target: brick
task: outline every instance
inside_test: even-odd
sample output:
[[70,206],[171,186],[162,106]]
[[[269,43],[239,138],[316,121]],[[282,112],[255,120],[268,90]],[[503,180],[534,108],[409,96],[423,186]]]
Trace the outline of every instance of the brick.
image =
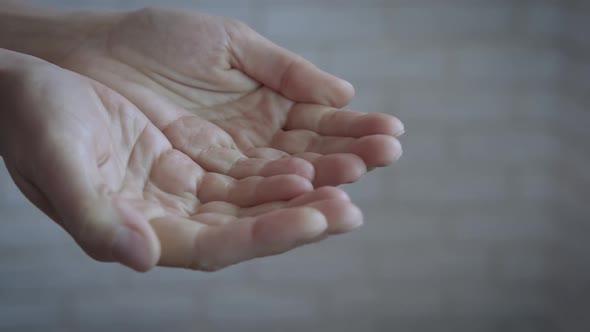
[[540,171],[534,171],[530,172],[523,172],[514,178],[516,190],[518,191],[513,194],[526,201],[532,200],[535,201],[551,201],[557,199],[557,195],[555,193],[555,188],[558,186],[556,177],[552,172]]
[[[368,0],[360,2],[355,0],[250,0],[252,4],[255,8],[265,8],[270,6],[291,8],[296,7],[300,8],[304,7],[313,10],[319,10],[326,11],[336,6],[347,8],[364,8],[381,7],[390,0]],[[232,0],[236,2],[241,0]]]
[[497,331],[505,331],[522,332],[526,331],[531,332],[540,332],[561,331],[556,324],[551,318],[546,315],[530,315],[532,316],[520,317],[507,317],[499,319],[494,324]]
[[466,204],[471,201],[500,201],[504,199],[508,193],[507,180],[505,175],[501,172],[487,173],[483,174],[469,169],[468,164],[461,164],[457,162],[455,170],[444,170],[434,166],[430,165],[414,170],[400,170],[397,177],[388,180],[391,187],[391,193],[398,199],[404,201],[443,202],[459,202]]
[[515,111],[513,101],[514,103],[515,94],[505,90],[481,89],[482,90],[461,88],[459,89],[452,89],[448,96],[448,101],[442,105],[442,109],[439,109],[439,118],[444,114],[452,119],[452,121],[459,121],[460,124],[478,121],[488,124],[497,124],[501,126],[504,122],[508,122]]
[[264,27],[261,17],[256,9],[252,7],[249,1],[223,0],[221,1],[203,0],[193,1],[179,1],[175,0],[179,3],[174,5],[175,7],[184,8],[209,14],[219,16],[236,19],[246,23],[255,30],[261,32]]
[[246,279],[251,279],[253,274],[253,266],[251,262],[247,262],[238,264],[213,273],[206,272],[158,267],[146,274],[133,273],[129,271],[123,275],[122,283],[128,288],[140,290],[143,289],[158,289],[164,287],[169,288],[190,290],[199,288],[199,285],[210,284],[216,282],[222,282],[231,283]]
[[455,57],[456,72],[453,73],[464,80],[484,80],[516,83],[529,81],[534,83],[555,81],[559,79],[563,72],[566,60],[563,54],[558,49],[533,49],[521,47],[505,47],[499,48],[488,45],[486,46],[477,46],[467,47],[458,51]]
[[564,115],[557,118],[556,121],[557,126],[563,128],[562,139],[566,140],[582,142],[590,139],[590,134],[587,129],[590,122],[590,113],[582,104],[570,99],[563,101],[562,107]]
[[[366,80],[352,80],[351,82],[355,88],[355,96],[350,105],[346,106],[347,109],[370,113],[387,113],[395,116],[399,116],[400,111],[393,101],[390,100],[393,90],[391,87],[395,85],[396,80],[386,81],[382,81],[374,79],[370,79]],[[322,68],[330,66],[326,63]]]
[[36,289],[43,288],[52,289],[58,291],[64,291],[71,289],[90,287],[117,287],[122,286],[125,275],[132,272],[124,268],[114,264],[99,263],[91,260],[89,258],[82,262],[72,260],[66,255],[59,255],[65,251],[53,251],[51,255],[44,253],[40,254],[37,249],[37,255],[28,255],[21,258],[22,262],[5,263],[0,270],[4,280],[2,288],[19,289]]
[[483,315],[497,317],[515,317],[522,320],[528,316],[544,316],[551,305],[551,299],[549,295],[536,290],[532,291],[512,288],[508,289],[502,287],[477,283],[464,282],[460,282],[455,285],[448,282],[443,290],[447,303],[446,309],[449,316],[476,316]]
[[563,32],[566,21],[566,16],[562,4],[556,3],[542,3],[532,6],[527,6],[523,21],[524,31],[529,34],[537,36],[541,35],[545,37],[557,37]]
[[[252,263],[256,280],[269,281],[277,280],[286,281],[298,280],[308,282],[318,282],[334,280],[363,280],[369,272],[367,268],[367,263],[370,258],[366,256],[364,251],[357,247],[350,245],[352,242],[347,239],[335,239],[297,249],[291,252],[279,256],[260,259]],[[353,232],[350,237],[355,237]]]
[[61,315],[60,308],[56,306],[52,306],[51,303],[35,303],[35,301],[31,301],[27,303],[0,303],[0,331],[38,331],[50,329],[61,324]]
[[498,268],[497,272],[498,278],[513,281],[523,281],[527,282],[539,280],[547,280],[552,278],[554,274],[560,273],[556,269],[556,256],[550,255],[546,252],[526,251],[520,251],[516,252],[504,250],[497,258]]
[[392,281],[385,285],[379,284],[381,287],[379,291],[380,296],[378,300],[379,305],[371,308],[374,315],[377,319],[396,318],[404,319],[437,317],[441,315],[443,309],[442,306],[441,288],[437,285],[417,282],[398,282]]
[[58,246],[70,242],[69,235],[58,225],[34,207],[26,205],[22,206],[17,205],[0,209],[0,248],[7,250],[15,250],[24,246],[29,246],[37,248],[51,246]]
[[458,85],[449,80],[446,87],[417,89],[410,86],[402,86],[398,89],[395,101],[400,117],[406,121],[408,129],[407,134],[401,139],[410,140],[410,135],[415,134],[420,137],[429,136],[442,136],[446,137],[454,135],[459,131],[467,129],[474,131],[489,128],[504,127],[512,122],[516,112],[515,107],[515,100],[518,96],[506,89],[472,87],[468,88]]
[[588,21],[589,11],[579,11],[575,10],[567,13],[567,26],[566,31],[567,35],[570,39],[576,46],[578,48],[585,50],[586,52],[590,50],[590,43],[587,32],[590,31],[590,24]]
[[120,288],[114,288],[107,290],[95,291],[89,290],[78,292],[72,298],[69,310],[71,310],[69,318],[75,326],[127,326],[136,328],[157,325],[161,326],[168,323],[173,324],[180,322],[191,324],[201,317],[195,306],[195,298],[199,294],[195,292],[171,292],[164,289],[154,290],[132,290]]
[[373,261],[376,271],[376,278],[402,283],[410,281],[438,281],[443,282],[447,280],[487,280],[490,267],[490,258],[485,248],[471,247],[469,251],[453,250],[440,245],[423,242],[410,246],[393,248],[385,246],[380,248],[383,254],[374,256]]
[[240,322],[236,321],[220,321],[212,322],[206,331],[233,331],[237,330],[247,332],[266,332],[279,331],[292,332],[307,331],[312,332],[335,331],[349,332],[364,331],[375,331],[371,322],[366,320],[357,319],[354,317],[347,316],[338,319],[308,320],[302,320],[273,322],[261,321],[257,322],[245,321]]
[[363,227],[351,235],[351,238],[344,241],[351,241],[354,239],[358,239],[373,252],[378,252],[384,248],[391,247],[388,251],[398,247],[402,247],[417,243],[439,243],[446,238],[447,233],[443,230],[449,226],[443,216],[446,212],[436,208],[420,206],[418,207],[412,207],[402,203],[395,202],[385,205],[377,202],[361,201],[358,206],[364,211],[365,223]]
[[[408,130],[401,139],[403,151],[402,157],[393,165],[394,169],[388,169],[382,172],[382,177],[387,177],[396,178],[401,176],[398,171],[402,172],[413,169],[428,167],[428,165],[445,163],[449,162],[451,153],[449,143],[448,135],[438,128],[430,130],[430,128],[425,126],[420,126],[420,122],[413,119],[406,120]],[[382,193],[386,192],[387,186],[383,192]]]
[[533,165],[541,165],[544,167],[550,166],[557,158],[561,145],[557,137],[543,133],[534,133],[518,132],[509,128],[505,131],[496,130],[492,133],[469,133],[465,135],[458,133],[451,139],[451,145],[454,151],[450,156],[459,164],[484,167],[491,164],[494,168],[509,167],[522,167],[527,168]]
[[218,322],[236,322],[264,324],[275,322],[296,321],[303,321],[315,319],[319,308],[317,298],[312,292],[306,292],[299,290],[280,287],[272,287],[268,284],[262,285],[235,283],[218,289],[206,301],[206,313],[207,319]]
[[[291,40],[304,41],[309,44],[318,45],[326,43],[330,45],[346,45],[353,39],[378,41],[383,38],[385,29],[383,21],[379,15],[380,9],[376,8],[356,8],[352,9],[340,6],[326,10],[311,10],[307,7],[298,6],[285,8],[277,6],[268,6],[266,17],[266,27],[263,31],[273,40],[284,42]],[[300,36],[305,36],[304,40]]]
[[319,292],[322,298],[321,316],[328,316],[332,319],[341,320],[351,316],[363,320],[371,319],[371,316],[375,315],[374,310],[381,297],[379,289],[373,284],[365,280],[345,282],[348,288],[344,293],[337,283],[332,282],[321,288]]
[[471,243],[468,245],[482,245],[493,243],[501,245],[508,243],[547,243],[556,239],[557,225],[554,219],[548,212],[547,207],[542,204],[524,204],[517,200],[512,206],[505,204],[495,204],[484,207],[478,206],[458,210],[451,216],[452,220],[449,224],[455,235],[455,241],[460,242],[464,241]]
[[[419,85],[415,86],[408,84],[398,84],[390,89],[389,94],[393,96],[391,101],[399,113],[409,122],[414,117],[417,125],[425,126],[430,121],[434,121],[434,126],[428,126],[428,129],[436,126],[447,125],[447,121],[450,109],[444,106],[448,104],[448,93],[442,85],[428,86]],[[408,125],[408,134],[411,133],[412,126]]]
[[357,182],[353,184],[347,185],[342,186],[341,189],[345,190],[350,196],[353,201],[358,202],[369,201],[381,198],[383,194],[387,189],[385,184],[383,183],[382,178],[385,174],[386,170],[377,170],[365,175]]
[[344,48],[340,48],[326,51],[327,70],[348,80],[385,79],[402,79],[432,81],[441,80],[445,75],[445,66],[447,59],[446,51],[442,49],[430,48],[383,47],[373,48],[371,52],[367,52],[362,44],[352,44]]
[[4,210],[5,209],[11,206],[25,206],[29,207],[31,205],[14,183],[7,170],[2,160],[0,160],[0,209]]
[[388,32],[392,34],[401,35],[407,38],[437,39],[445,37],[452,40],[463,38],[471,38],[506,33],[510,33],[513,19],[513,6],[495,5],[445,5],[439,3],[428,5],[394,6],[385,10],[385,14],[388,25]]
[[537,122],[538,126],[533,128],[542,128],[547,130],[555,128],[556,124],[560,117],[558,112],[555,111],[563,108],[566,101],[563,96],[553,89],[535,89],[528,91],[521,91],[517,100],[515,110],[516,119],[525,122],[529,124]]

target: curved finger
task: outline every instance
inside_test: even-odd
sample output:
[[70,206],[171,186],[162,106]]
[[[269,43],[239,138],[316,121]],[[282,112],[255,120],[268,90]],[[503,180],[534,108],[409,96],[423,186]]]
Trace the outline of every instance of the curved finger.
[[279,209],[284,208],[300,207],[311,203],[326,200],[337,199],[346,201],[350,201],[348,194],[342,190],[334,187],[322,187],[324,188],[319,188],[311,192],[303,194],[287,202],[275,202],[263,204],[256,206],[247,208],[243,208],[232,211],[233,212],[240,217],[253,217]]
[[232,67],[241,70],[249,76],[287,97],[297,102],[316,103],[337,107],[341,107],[349,103],[354,95],[354,89],[351,84],[321,70],[310,62],[295,54],[273,43],[242,23],[230,21],[226,29],[230,38],[230,63]]
[[249,150],[245,152],[245,155],[251,158],[263,158],[275,160],[277,159],[290,157],[291,155],[284,151],[278,149],[266,147],[262,147],[258,148],[254,148]]
[[[269,212],[280,208],[284,209],[302,207],[312,208],[321,212],[326,218],[328,226],[325,235],[331,235],[349,232],[359,227],[363,224],[363,216],[361,210],[353,204],[348,196],[343,190],[333,187],[325,187],[317,189],[313,192],[302,195],[288,202],[274,207]],[[250,216],[257,216],[264,213],[252,214],[256,210],[245,209],[239,213]]]
[[292,130],[276,134],[272,143],[273,148],[284,151],[291,154],[296,154],[304,152],[311,152],[325,155],[339,153],[352,153],[357,155],[362,158],[368,168],[387,166],[392,163],[400,157],[402,152],[401,145],[397,139],[388,135],[376,135],[366,136],[359,138],[325,136],[321,136],[313,132],[306,130]]
[[234,215],[219,213],[207,212],[209,213],[200,213],[189,217],[190,220],[210,226],[218,226],[228,224],[236,221],[238,218]]
[[326,155],[321,155],[316,153],[306,152],[294,156],[305,159],[313,164],[315,171],[315,175],[313,183],[314,187],[331,186],[335,186],[347,183],[352,183],[357,181],[368,171],[364,161],[358,155],[350,153],[341,153]]
[[206,226],[188,219],[178,218],[160,218],[152,220],[152,225],[160,240],[162,250],[158,265],[180,267],[206,271],[214,271],[227,266],[258,257],[278,254],[289,250],[306,243],[321,235],[327,229],[327,223],[324,215],[317,210],[306,208],[294,208],[271,212],[254,218],[245,218],[219,226]]
[[321,105],[313,104],[298,104],[293,107],[289,113],[285,128],[286,130],[301,129],[308,130],[324,136],[356,137],[357,138],[365,136],[378,134],[394,136],[400,136],[404,131],[404,127],[401,121],[391,115],[379,113],[363,113],[347,110],[342,110]]
[[200,205],[195,211],[194,215],[205,213],[217,213],[221,214],[237,216],[240,210],[240,207],[234,204],[222,201],[213,201]]
[[256,205],[269,202],[288,200],[299,195],[313,190],[312,184],[306,179],[296,175],[280,175],[269,177],[251,177],[238,180],[221,174],[213,173],[207,173],[201,180],[197,188],[197,198],[202,202],[222,201],[234,204],[241,207]]
[[329,235],[339,234],[349,232],[359,227],[363,224],[363,216],[361,210],[348,200],[336,199],[329,199],[320,201],[312,202],[305,204],[303,207],[312,208],[321,212],[326,218],[328,226],[325,233]]
[[256,158],[251,158],[234,149],[219,147],[212,147],[205,149],[190,149],[190,157],[205,170],[209,172],[224,174],[233,177],[237,179],[241,179],[252,176],[271,176],[285,174],[293,174],[301,176],[308,179],[312,179],[314,174],[312,165],[298,158],[282,157],[280,159]]

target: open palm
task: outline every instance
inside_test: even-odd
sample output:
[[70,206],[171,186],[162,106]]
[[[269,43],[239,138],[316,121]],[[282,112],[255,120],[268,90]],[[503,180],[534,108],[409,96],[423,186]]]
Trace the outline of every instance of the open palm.
[[349,231],[362,223],[361,214],[341,190],[327,187],[315,190],[309,180],[297,175],[256,176],[239,179],[206,170],[182,152],[174,148],[167,138],[131,103],[114,91],[95,81],[34,58],[3,52],[2,56],[20,65],[13,75],[0,82],[8,112],[0,114],[2,126],[0,151],[15,182],[30,200],[68,231],[88,254],[101,261],[118,261],[138,270],[148,270],[156,264],[204,270],[213,270],[256,257],[280,253],[331,234]]
[[117,17],[99,29],[61,61],[60,65],[88,76],[114,89],[134,103],[164,134],[175,148],[190,157],[206,171],[241,179],[251,176],[273,176],[281,174],[296,174],[311,180],[316,187],[354,182],[368,170],[389,164],[398,158],[402,149],[395,137],[403,132],[403,126],[396,118],[383,114],[368,114],[336,109],[347,104],[354,94],[353,88],[347,83],[318,69],[303,59],[273,44],[239,22],[201,14],[159,9],[146,9]]

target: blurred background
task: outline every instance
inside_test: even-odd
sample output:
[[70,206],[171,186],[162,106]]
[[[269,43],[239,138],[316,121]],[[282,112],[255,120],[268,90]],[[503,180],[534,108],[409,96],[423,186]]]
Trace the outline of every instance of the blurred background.
[[133,9],[148,5],[178,6],[241,19],[269,38],[301,54],[318,65],[353,82],[358,94],[350,109],[395,114],[405,122],[404,157],[393,167],[373,172],[359,183],[345,187],[367,215],[363,229],[276,257],[248,262],[214,274],[162,269],[139,275],[117,265],[96,263],[87,257],[62,230],[25,201],[2,166],[0,173],[0,331],[410,331],[497,332],[590,331],[590,1],[437,0],[247,0],[103,1],[45,0],[38,3],[69,8]]

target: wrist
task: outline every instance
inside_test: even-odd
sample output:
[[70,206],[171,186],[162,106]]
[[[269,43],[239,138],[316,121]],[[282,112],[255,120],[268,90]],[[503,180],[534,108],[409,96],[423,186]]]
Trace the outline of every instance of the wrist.
[[45,60],[52,63],[58,63],[71,52],[98,32],[111,26],[117,21],[119,15],[114,13],[98,12],[57,12],[41,10],[0,10],[0,47],[24,54],[28,54]]

